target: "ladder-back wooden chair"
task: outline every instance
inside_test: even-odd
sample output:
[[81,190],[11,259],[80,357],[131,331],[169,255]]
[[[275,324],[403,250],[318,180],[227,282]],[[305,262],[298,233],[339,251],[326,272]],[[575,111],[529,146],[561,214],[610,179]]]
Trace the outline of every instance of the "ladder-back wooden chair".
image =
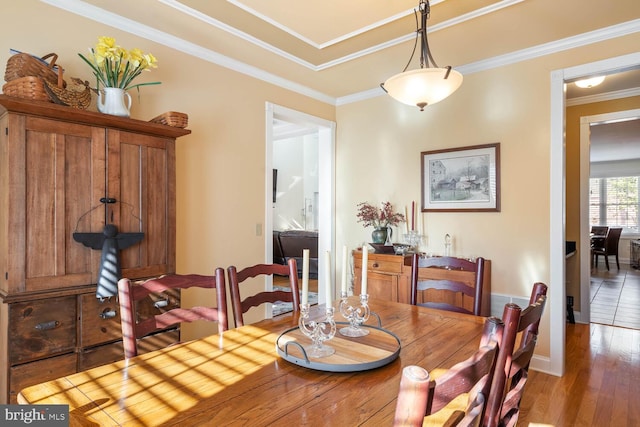
[[[219,334],[228,329],[226,289],[224,269],[217,268],[214,276],[208,276],[193,274],[184,275],[172,274],[141,282],[134,282],[125,278],[118,280],[118,291],[125,358],[135,357],[138,353],[138,340],[153,333],[183,322],[188,323],[198,320],[217,321]],[[147,298],[150,294],[179,289],[187,289],[193,287],[215,289],[217,301],[215,306],[198,306],[190,308],[179,307],[167,309],[160,314],[154,315],[141,319],[137,307],[137,303]]]
[[[483,284],[485,264],[484,258],[480,257],[473,262],[465,259],[452,257],[424,257],[414,254],[412,260],[410,304],[476,315],[489,315],[488,308],[483,307]],[[429,298],[428,292],[438,293],[438,301],[422,300],[422,298]]]
[[[503,325],[499,318],[491,317],[486,319],[479,349],[468,359],[455,365],[436,379],[432,379],[427,371],[420,367],[413,365],[404,368],[401,380],[394,421],[394,427],[405,427],[422,426],[426,416],[434,419],[427,418],[427,422],[435,422],[440,425],[479,426],[483,419],[486,400],[489,394],[495,370],[499,369],[496,365],[499,343],[502,338]],[[453,400],[467,393],[467,405],[460,410],[447,407]]]
[[[233,311],[236,328],[244,325],[244,319],[243,314],[247,312],[250,308],[259,306],[265,303],[287,302],[291,302],[294,313],[299,313],[300,298],[298,280],[297,264],[294,258],[289,258],[287,265],[271,264],[259,264],[248,267],[238,271],[235,266],[230,266],[227,270]],[[250,278],[265,275],[274,275],[289,276],[289,290],[284,290],[262,291],[254,295],[251,295],[243,299],[241,298],[240,284]]]
[[503,316],[504,330],[498,356],[497,364],[505,368],[496,370],[487,405],[484,425],[491,427],[504,426],[515,426],[518,418],[520,403],[528,375],[529,366],[536,346],[539,324],[546,303],[547,285],[538,282],[534,284],[528,306],[523,311],[518,305],[510,303],[505,305]]

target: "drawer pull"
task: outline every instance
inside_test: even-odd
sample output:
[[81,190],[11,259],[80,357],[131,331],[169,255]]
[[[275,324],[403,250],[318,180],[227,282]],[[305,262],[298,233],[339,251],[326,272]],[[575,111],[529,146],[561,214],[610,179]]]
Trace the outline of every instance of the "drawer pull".
[[161,308],[167,307],[169,303],[169,301],[167,300],[162,300],[154,303],[154,307],[158,309]]
[[34,328],[40,331],[51,330],[56,328],[61,324],[59,323],[61,322],[53,320],[55,321],[51,321],[37,324]]
[[372,266],[374,268],[378,268],[379,266],[379,264],[375,263],[373,263]]
[[103,319],[110,319],[116,317],[117,314],[116,311],[112,310],[106,310],[99,314],[99,316]]

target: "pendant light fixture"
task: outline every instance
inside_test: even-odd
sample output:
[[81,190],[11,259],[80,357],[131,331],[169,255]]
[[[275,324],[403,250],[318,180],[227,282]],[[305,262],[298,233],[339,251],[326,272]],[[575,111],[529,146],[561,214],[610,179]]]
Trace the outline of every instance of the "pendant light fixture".
[[[438,67],[430,51],[427,36],[427,20],[430,14],[430,5],[428,0],[419,0],[418,10],[421,16],[421,25],[416,31],[416,39],[410,59],[402,72],[391,77],[380,85],[391,97],[407,105],[417,105],[422,112],[425,106],[436,103],[446,98],[459,88],[463,79],[463,75],[449,66],[442,68]],[[420,38],[420,69],[406,71],[415,53],[418,40]],[[416,26],[418,26],[417,11],[416,12]]]

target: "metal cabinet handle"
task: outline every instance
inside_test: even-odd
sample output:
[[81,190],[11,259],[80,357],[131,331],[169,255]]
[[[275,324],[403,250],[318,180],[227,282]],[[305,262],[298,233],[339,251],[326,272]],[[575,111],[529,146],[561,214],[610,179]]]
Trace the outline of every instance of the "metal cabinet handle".
[[161,300],[154,303],[154,307],[158,309],[161,308],[167,307],[169,305],[169,301],[167,300]]
[[60,322],[56,320],[53,321],[45,322],[37,324],[34,329],[41,331],[50,330],[57,328],[60,324]]
[[372,266],[374,268],[378,268],[379,266],[379,264],[375,263],[373,263]]
[[116,311],[107,309],[98,315],[103,319],[110,319],[116,317],[117,313]]

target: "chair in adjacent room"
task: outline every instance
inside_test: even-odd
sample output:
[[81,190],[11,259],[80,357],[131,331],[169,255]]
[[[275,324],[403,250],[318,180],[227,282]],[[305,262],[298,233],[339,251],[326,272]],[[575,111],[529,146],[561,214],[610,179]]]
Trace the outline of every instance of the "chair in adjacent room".
[[[476,315],[487,315],[488,308],[483,309],[483,284],[485,259],[481,257],[476,258],[475,262],[460,258],[450,257],[424,257],[414,254],[412,260],[410,304]],[[423,291],[436,291],[438,295],[438,301],[421,301],[425,296]],[[451,278],[452,274],[456,270],[457,279]],[[419,297],[418,292],[422,292],[422,298]]]
[[591,251],[592,257],[594,260],[593,266],[597,268],[598,262],[598,258],[600,255],[604,256],[606,268],[609,270],[609,256],[615,256],[616,264],[619,271],[620,268],[618,254],[619,241],[622,233],[622,228],[618,227],[610,227],[608,230],[602,247],[596,247],[592,246]]
[[492,317],[485,319],[484,329],[479,348],[473,355],[444,372],[435,379],[422,367],[411,365],[404,368],[401,380],[394,418],[394,427],[405,427],[422,426],[425,421],[430,425],[480,426],[483,418],[486,400],[489,394],[495,370],[499,369],[496,364],[499,346],[504,326],[500,319]]
[[[208,276],[193,274],[183,275],[171,274],[141,282],[134,282],[126,278],[120,279],[118,283],[118,293],[125,358],[135,357],[138,353],[138,340],[157,332],[163,330],[180,323],[187,323],[202,320],[217,322],[219,334],[228,329],[226,289],[224,269],[217,268],[214,276]],[[198,306],[187,308],[178,307],[159,310],[160,314],[150,315],[144,318],[139,315],[138,304],[151,295],[177,289],[187,289],[194,287],[216,290],[216,305]]]
[[520,404],[528,376],[528,369],[536,346],[539,324],[546,302],[547,286],[539,282],[534,284],[528,306],[523,310],[518,305],[511,303],[505,305],[503,316],[504,329],[496,364],[504,369],[496,369],[487,404],[484,425],[491,427],[516,426],[519,414]]
[[[300,298],[298,280],[297,264],[295,259],[290,258],[287,265],[271,264],[259,264],[248,267],[238,271],[234,265],[227,268],[234,317],[236,328],[244,325],[244,315],[250,308],[259,306],[265,303],[287,302],[291,302],[294,313],[299,312]],[[289,289],[285,290],[262,291],[258,293],[242,299],[240,289],[240,284],[248,279],[265,275],[277,275],[289,277]]]

